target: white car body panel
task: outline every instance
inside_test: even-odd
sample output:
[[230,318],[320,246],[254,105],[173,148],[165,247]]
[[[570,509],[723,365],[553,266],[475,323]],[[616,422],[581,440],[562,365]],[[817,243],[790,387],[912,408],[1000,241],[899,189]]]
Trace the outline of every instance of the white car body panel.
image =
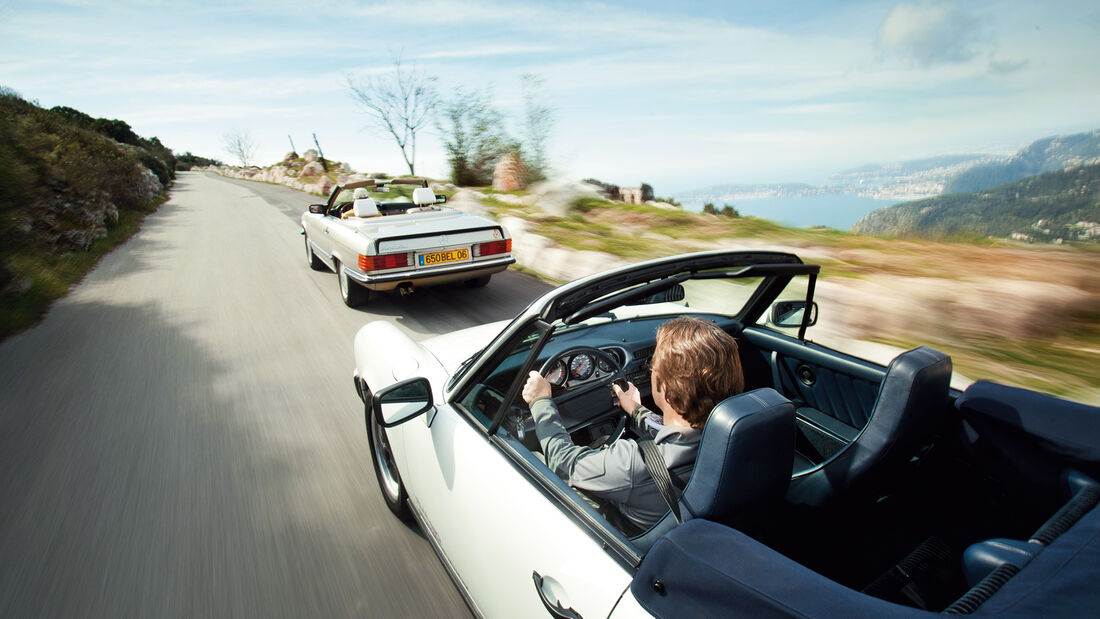
[[533,571],[555,582],[562,606],[575,609],[581,616],[607,617],[633,577],[608,555],[600,543],[590,537],[538,490],[474,427],[444,404],[430,426],[414,421],[397,427],[390,433],[392,449],[405,451],[401,463],[402,477],[418,515],[424,519],[426,532],[432,537],[480,613],[487,617],[544,617],[547,613],[534,587]]
[[[540,574],[558,595],[561,604],[589,617],[606,617],[615,606],[633,578],[605,549],[538,489],[490,441],[486,435],[444,401],[443,387],[453,367],[490,341],[507,323],[493,323],[434,338],[422,346],[390,322],[379,321],[366,324],[355,337],[357,373],[373,391],[415,375],[429,378],[436,404],[434,411],[386,430],[393,454],[418,519],[467,596],[482,615],[489,617],[542,617],[547,613],[536,591],[532,572]],[[449,362],[442,364],[429,347]]]

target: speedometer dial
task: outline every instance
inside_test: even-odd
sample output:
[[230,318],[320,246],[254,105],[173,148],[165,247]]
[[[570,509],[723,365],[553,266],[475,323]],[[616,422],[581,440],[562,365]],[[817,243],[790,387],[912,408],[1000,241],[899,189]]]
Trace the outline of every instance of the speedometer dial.
[[552,385],[561,386],[564,382],[566,374],[564,363],[558,361],[546,376],[546,378]]
[[595,366],[593,358],[588,353],[581,353],[574,356],[570,364],[570,377],[576,380],[587,380],[593,373]]

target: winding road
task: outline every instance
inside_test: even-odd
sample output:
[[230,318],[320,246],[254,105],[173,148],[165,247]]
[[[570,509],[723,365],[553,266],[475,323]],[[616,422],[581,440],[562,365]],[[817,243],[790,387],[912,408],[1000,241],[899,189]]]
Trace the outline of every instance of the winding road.
[[316,197],[279,186],[232,180],[198,172],[181,174],[167,203],[145,220],[141,232],[106,258],[35,327],[0,344],[0,617],[345,617],[350,616],[463,617],[471,614],[420,531],[394,520],[378,495],[359,401],[351,383],[353,334],[368,320],[393,321],[418,339],[514,315],[549,286],[520,273],[502,272],[483,290],[459,286],[420,290],[412,296],[376,295],[360,310],[347,309],[339,300],[336,276],[307,268],[297,222],[302,212]]

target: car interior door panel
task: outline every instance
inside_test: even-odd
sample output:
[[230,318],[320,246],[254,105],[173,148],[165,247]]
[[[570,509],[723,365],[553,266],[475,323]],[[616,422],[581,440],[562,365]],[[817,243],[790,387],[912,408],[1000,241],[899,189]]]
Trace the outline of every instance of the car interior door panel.
[[751,326],[740,333],[741,353],[747,381],[758,381],[764,384],[747,383],[747,387],[771,386],[796,404],[796,426],[798,431],[793,472],[805,470],[827,460],[853,441],[870,418],[885,371],[881,366],[776,332]]

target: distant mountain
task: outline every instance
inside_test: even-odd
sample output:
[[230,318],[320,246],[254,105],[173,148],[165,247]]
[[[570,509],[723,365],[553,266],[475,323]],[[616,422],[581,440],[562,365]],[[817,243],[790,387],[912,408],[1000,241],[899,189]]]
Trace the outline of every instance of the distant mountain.
[[977,165],[958,174],[947,183],[944,193],[963,193],[988,189],[1046,172],[1064,169],[1070,166],[1082,166],[1100,163],[1100,129],[1095,131],[1065,136],[1056,136],[1039,139],[1006,161]]
[[933,238],[946,238],[973,235],[1041,242],[1100,242],[1100,164],[1050,172],[1003,185],[987,191],[945,195],[879,209],[866,215],[851,228],[853,232],[876,235]]
[[685,204],[724,203],[765,198],[784,198],[831,195],[838,196],[855,196],[880,200],[907,201],[941,194],[947,182],[960,173],[977,165],[998,163],[1004,161],[1004,157],[981,154],[960,154],[881,164],[871,164],[843,171],[829,178],[826,185],[818,186],[799,183],[761,184],[721,184],[686,192],[677,193],[676,198]]

